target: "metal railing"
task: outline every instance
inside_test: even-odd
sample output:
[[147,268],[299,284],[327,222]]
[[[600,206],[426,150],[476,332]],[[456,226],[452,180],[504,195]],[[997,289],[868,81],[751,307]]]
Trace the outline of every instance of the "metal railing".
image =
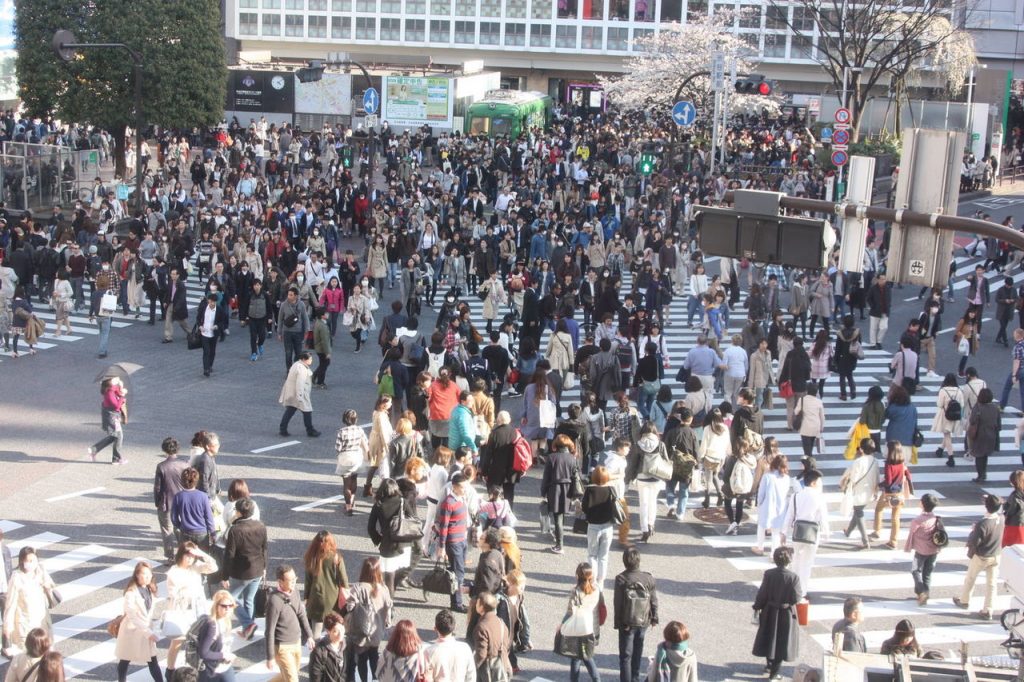
[[1014,184],[1019,180],[1024,182],[1024,165],[1018,165],[1020,166],[1005,167],[1001,168],[998,173],[998,183],[1001,187],[1005,183]]

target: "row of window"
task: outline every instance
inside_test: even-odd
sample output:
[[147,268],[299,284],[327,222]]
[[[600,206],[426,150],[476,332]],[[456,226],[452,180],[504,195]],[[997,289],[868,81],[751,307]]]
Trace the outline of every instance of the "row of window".
[[[530,0],[528,9],[526,0],[478,0],[462,0],[428,0],[413,0],[237,0],[241,9],[278,10],[282,9],[318,12],[351,13],[354,8],[357,13],[415,15],[451,16],[453,7],[455,16],[478,17],[550,19],[556,12],[558,18],[598,20],[607,19],[653,22],[656,17],[663,22],[682,21],[684,10],[688,17],[707,14],[709,0]],[[760,4],[716,4],[712,12],[733,13],[733,24],[739,28],[775,30],[786,29],[789,11],[794,28],[808,32],[814,28],[813,12],[808,8],[768,6]],[[838,20],[838,10],[824,10],[823,24]]]
[[[464,21],[405,19],[402,37],[403,20],[396,18],[356,17],[331,17],[329,28],[326,16],[284,15],[283,34],[280,14],[262,14],[262,31],[259,13],[239,13],[239,35],[273,37],[281,36],[296,37],[417,42],[428,42],[440,44],[467,44],[570,48],[621,51],[630,51],[630,29],[626,27],[613,27],[560,25],[553,27],[547,24],[504,23],[504,37],[501,23]],[[794,59],[811,59],[814,51],[813,39],[803,36],[789,36],[784,33],[739,33],[738,36],[764,57],[784,58],[788,56]],[[654,30],[633,28],[633,40],[652,34]]]

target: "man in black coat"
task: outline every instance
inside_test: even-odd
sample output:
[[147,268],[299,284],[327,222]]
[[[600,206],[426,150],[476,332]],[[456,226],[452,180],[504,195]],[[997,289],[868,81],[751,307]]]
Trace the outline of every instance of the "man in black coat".
[[169,279],[163,290],[162,298],[164,327],[164,336],[163,343],[171,343],[173,339],[173,325],[177,323],[182,328],[186,335],[191,331],[187,323],[188,315],[186,283],[180,279],[180,270],[176,267],[171,267],[169,273]]
[[176,439],[169,437],[162,442],[161,449],[167,457],[157,465],[154,482],[154,503],[157,509],[158,518],[163,544],[166,565],[173,565],[178,543],[171,519],[171,512],[174,496],[184,488],[181,478],[183,472],[189,465],[187,461],[178,457],[179,444]]
[[886,274],[879,274],[868,291],[866,301],[869,308],[869,342],[875,350],[880,350],[888,325],[888,320],[891,309],[892,285],[886,281]]
[[514,502],[516,484],[522,476],[513,470],[514,445],[517,435],[516,427],[512,426],[510,414],[506,411],[499,411],[495,418],[495,425],[480,453],[482,473],[489,487],[495,485],[502,487],[504,497],[511,508]]
[[255,503],[249,498],[243,498],[235,503],[237,518],[228,529],[225,538],[224,557],[221,566],[220,576],[223,587],[230,590],[239,607],[237,612],[244,639],[250,639],[255,631],[254,600],[267,565],[268,553],[267,528],[261,521],[254,519]]
[[655,579],[650,573],[640,570],[640,552],[634,547],[630,546],[623,553],[622,558],[625,570],[615,577],[613,602],[614,606],[614,628],[619,631],[619,664],[621,681],[640,682],[640,665],[643,658],[644,640],[647,629],[658,624],[658,604]]
[[479,544],[480,553],[472,585],[469,592],[470,601],[467,637],[471,636],[475,628],[479,615],[476,611],[476,599],[482,593],[499,594],[501,590],[506,570],[504,554],[500,551],[501,543],[499,529],[491,527],[480,537]]
[[207,296],[207,303],[197,308],[196,320],[195,324],[199,328],[203,352],[203,366],[204,376],[209,377],[212,371],[219,336],[228,326],[228,315],[225,306],[217,304],[217,296],[214,292]]

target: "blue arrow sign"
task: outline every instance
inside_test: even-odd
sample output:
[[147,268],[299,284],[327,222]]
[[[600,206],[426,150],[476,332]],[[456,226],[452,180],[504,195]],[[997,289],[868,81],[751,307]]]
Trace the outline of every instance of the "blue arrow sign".
[[681,101],[674,104],[672,111],[672,117],[675,123],[680,126],[689,126],[694,123],[697,114],[696,109],[692,102],[686,101]]
[[377,112],[380,101],[379,95],[375,88],[370,87],[364,92],[363,99],[363,108],[366,113],[371,115]]

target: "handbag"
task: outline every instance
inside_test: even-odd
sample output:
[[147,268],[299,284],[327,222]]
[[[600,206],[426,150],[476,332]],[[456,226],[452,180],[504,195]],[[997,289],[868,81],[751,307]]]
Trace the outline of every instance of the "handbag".
[[102,317],[108,317],[112,315],[116,312],[117,304],[117,295],[107,290],[101,297],[99,306],[98,315]]
[[271,587],[263,576],[254,597],[253,606],[253,618],[263,618],[266,614],[266,609],[269,598]]
[[353,313],[349,311],[344,311],[342,321],[343,325],[349,327],[353,325],[354,321],[354,317]]
[[592,629],[591,625],[588,621],[587,615],[582,608],[582,600],[577,592],[574,590],[570,608],[566,614],[559,628],[559,631],[563,637],[579,637],[586,636],[592,633],[587,631]]
[[617,495],[614,497],[613,516],[613,525],[620,525],[627,521],[627,515],[621,499]]
[[563,390],[572,390],[575,386],[575,380],[576,378],[574,372],[567,372],[563,380]]
[[581,499],[584,493],[585,484],[578,466],[577,465],[574,469],[569,482],[569,489],[567,494],[570,499]]
[[548,429],[553,428],[557,425],[557,410],[554,402],[549,399],[544,399],[539,402],[538,407],[538,416],[540,428]]
[[109,635],[114,638],[118,636],[121,624],[124,618],[124,615],[119,615],[109,622],[108,623],[106,628]]
[[424,534],[423,525],[423,521],[417,518],[412,517],[408,517],[403,514],[400,518],[397,531],[394,534],[393,539],[398,542],[416,542],[423,538]]
[[62,596],[56,587],[49,587],[45,589],[49,610],[52,609],[63,602]]
[[575,534],[586,535],[588,531],[589,524],[586,518],[583,514],[579,514],[574,517],[572,528],[572,532]]
[[805,544],[816,544],[818,540],[819,530],[819,526],[817,522],[799,519],[794,522],[793,533],[793,541]]
[[368,303],[368,309],[372,312],[376,312],[379,308],[379,304],[376,299],[371,297]]
[[477,296],[480,301],[486,301],[489,294],[489,289],[485,288],[482,288],[477,290]]
[[918,448],[922,447],[924,443],[924,438],[923,434],[919,429],[915,428],[912,438],[912,443],[913,447]]
[[169,610],[165,611],[161,619],[160,626],[161,631],[164,636],[172,639],[176,638],[183,637],[188,633],[189,629],[196,620],[198,616],[197,609],[181,609],[179,610]]
[[784,381],[779,384],[779,393],[780,397],[785,398],[794,397],[794,392],[791,381]]
[[958,354],[962,356],[966,356],[970,354],[970,340],[966,337],[961,337],[957,347]]
[[422,579],[421,584],[424,594],[424,601],[426,601],[426,594],[431,593],[452,596],[458,591],[459,587],[455,574],[439,561],[437,561],[434,566]]
[[187,336],[187,346],[188,350],[193,350],[202,348],[202,336],[198,325],[194,325],[192,329]]

